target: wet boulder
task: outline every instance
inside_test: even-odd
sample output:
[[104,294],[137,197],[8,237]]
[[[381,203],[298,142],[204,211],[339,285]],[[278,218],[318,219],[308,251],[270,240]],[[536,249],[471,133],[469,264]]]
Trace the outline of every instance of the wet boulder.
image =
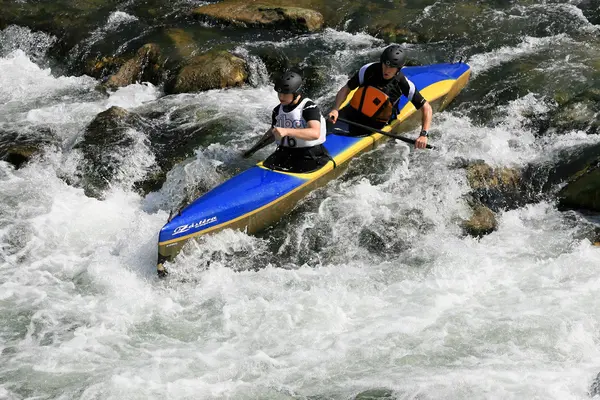
[[529,199],[523,189],[523,183],[520,170],[514,168],[500,167],[492,167],[482,162],[475,162],[466,168],[467,179],[472,189],[470,195],[473,199],[475,203],[485,205],[491,210],[496,212],[501,210],[512,209],[519,207],[527,203]]
[[591,385],[589,393],[590,397],[599,396],[600,396],[600,373],[599,373],[594,380]]
[[314,32],[322,29],[324,21],[321,13],[307,8],[286,6],[234,0],[228,0],[221,2],[202,6],[194,10],[195,16],[203,20],[210,20],[232,25],[253,27],[268,28],[287,29],[302,32]]
[[563,149],[554,154],[549,160],[538,163],[533,163],[525,168],[522,178],[531,187],[533,191],[548,193],[553,192],[559,185],[573,181],[590,171],[597,165],[600,160],[600,144],[595,144],[590,146],[575,146]]
[[107,86],[113,88],[126,86],[138,82],[149,82],[155,84],[161,83],[164,74],[163,67],[164,63],[160,47],[158,45],[150,43],[143,46],[137,51],[134,57],[130,59],[121,66],[117,72],[109,77],[106,83]]
[[286,53],[283,49],[274,45],[266,45],[254,50],[252,53],[259,57],[264,64],[271,79],[274,80],[278,75],[292,66],[292,62]]
[[562,188],[558,194],[559,199],[559,203],[562,208],[584,210],[600,212],[600,159],[598,163],[589,166],[577,174],[567,185]]
[[165,86],[165,91],[170,94],[202,91],[243,85],[247,81],[248,77],[247,66],[246,61],[226,51],[218,50],[212,50],[208,52],[191,58],[176,74]]
[[368,32],[373,36],[382,38],[384,41],[394,43],[410,43],[414,44],[419,42],[419,34],[408,29],[404,26],[399,26],[392,23],[387,24],[376,25],[369,27]]
[[522,177],[530,191],[554,195],[558,197],[560,208],[569,209],[600,211],[600,144],[585,146],[575,146],[561,150],[548,161],[529,165],[524,171]]
[[358,393],[354,399],[355,400],[393,400],[397,398],[392,390],[385,388],[379,388],[377,389],[371,389]]
[[87,75],[103,81],[112,75],[116,74],[120,69],[128,60],[122,57],[104,56],[97,56],[87,60],[84,69],[84,73]]
[[[144,132],[147,124],[139,116],[119,107],[114,106],[98,114],[92,122],[87,126],[82,139],[74,148],[80,150],[83,156],[83,160],[78,172],[83,187],[87,196],[100,198],[109,185],[123,183],[132,185],[137,181],[142,181],[149,171],[156,166],[152,162],[146,163],[140,159],[140,148],[148,145]],[[136,171],[136,167],[141,170]]]
[[595,89],[591,88],[568,99],[562,99],[558,98],[558,108],[552,111],[549,120],[550,130],[556,133],[563,133],[575,130],[584,131],[589,134],[596,134],[600,133],[600,89]]
[[523,179],[522,170],[508,167],[493,167],[481,161],[471,162],[460,158],[453,168],[464,168],[471,190],[465,197],[472,210],[471,218],[463,221],[461,225],[465,233],[474,237],[481,237],[494,231],[497,227],[496,212],[517,208],[537,199],[528,188],[527,183]]
[[13,165],[17,169],[23,166],[33,157],[37,154],[41,153],[45,147],[58,144],[60,141],[49,129],[42,129],[29,132],[0,131],[0,160],[5,161]]
[[178,28],[170,28],[165,30],[165,34],[171,42],[174,48],[176,57],[183,60],[186,60],[192,57],[199,52],[199,49],[194,38],[191,33],[184,29]]
[[577,3],[577,7],[582,10],[583,13],[590,23],[594,25],[600,25],[600,8],[596,0],[582,0]]
[[476,205],[473,209],[473,214],[469,219],[463,222],[462,226],[465,233],[474,237],[481,237],[494,231],[497,227],[497,222],[494,214],[488,207],[481,205]]

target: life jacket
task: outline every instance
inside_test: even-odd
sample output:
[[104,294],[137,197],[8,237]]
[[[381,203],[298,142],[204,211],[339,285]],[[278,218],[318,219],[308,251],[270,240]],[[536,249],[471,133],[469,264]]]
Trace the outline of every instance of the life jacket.
[[[279,111],[276,117],[276,127],[300,129],[307,127],[307,123],[302,116],[306,104],[310,99],[305,97],[294,109],[289,112],[284,112],[283,106],[279,106]],[[285,136],[281,141],[277,139],[277,144],[282,146],[289,147],[299,148],[316,146],[325,142],[326,138],[326,125],[324,117],[321,114],[320,119],[320,135],[318,139],[312,140],[306,140],[294,137]]]
[[350,106],[355,110],[369,118],[371,118],[377,121],[386,123],[392,117],[393,106],[389,99],[389,96],[377,88],[369,86],[358,87],[350,101]]

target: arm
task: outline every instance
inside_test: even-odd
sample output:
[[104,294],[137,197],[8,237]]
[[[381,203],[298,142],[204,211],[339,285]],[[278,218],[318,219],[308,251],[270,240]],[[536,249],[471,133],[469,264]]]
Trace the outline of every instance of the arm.
[[422,130],[427,131],[429,131],[432,119],[432,108],[430,104],[426,101],[421,108],[422,118]]
[[339,114],[339,109],[347,97],[351,90],[348,86],[349,85],[344,85],[338,92],[336,96],[334,108],[330,111],[328,117],[334,123],[336,122]]
[[[431,123],[432,117],[432,109],[429,103],[426,101],[420,108],[422,115],[422,131],[428,131]],[[415,142],[415,148],[426,148],[428,139],[427,140],[427,136],[420,135]]]
[[[403,95],[407,97],[410,102],[414,105],[417,110],[421,110],[422,118],[422,131],[428,131],[430,127],[432,118],[432,110],[431,106],[412,82],[401,73],[397,74],[397,81],[400,86],[400,89]],[[415,142],[415,148],[425,148],[427,144],[427,136],[423,135],[418,137]]]
[[343,103],[344,102],[351,91],[351,89],[347,86],[349,85],[344,85],[338,92],[336,96],[335,103],[333,110],[339,110]]

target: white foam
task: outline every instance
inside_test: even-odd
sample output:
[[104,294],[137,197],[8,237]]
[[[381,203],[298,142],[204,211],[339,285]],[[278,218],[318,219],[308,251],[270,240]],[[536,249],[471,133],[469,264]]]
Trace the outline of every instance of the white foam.
[[86,76],[78,77],[53,77],[50,68],[44,69],[33,63],[29,57],[24,51],[19,49],[12,52],[6,57],[0,59],[0,104],[4,104],[14,102],[30,102],[41,97],[46,98],[70,91],[92,90],[95,80]]
[[526,55],[538,53],[546,50],[559,44],[567,46],[576,43],[565,34],[558,34],[558,35],[540,38],[534,37],[525,37],[519,45],[513,47],[509,46],[505,46],[487,53],[477,54],[471,57],[468,61],[472,69],[474,76],[505,63],[519,58]]
[[0,57],[5,57],[12,52],[16,50],[21,50],[34,60],[38,62],[42,61],[48,50],[56,41],[56,37],[47,34],[42,32],[33,32],[28,28],[12,25],[0,31]]
[[109,15],[106,26],[104,29],[108,31],[109,30],[114,30],[119,26],[133,21],[137,21],[139,19],[134,16],[121,11],[115,11]]

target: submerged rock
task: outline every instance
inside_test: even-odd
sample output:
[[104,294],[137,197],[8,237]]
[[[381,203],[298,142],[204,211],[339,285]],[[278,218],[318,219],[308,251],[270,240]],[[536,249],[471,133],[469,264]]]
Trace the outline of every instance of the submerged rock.
[[194,10],[194,14],[201,19],[208,19],[239,26],[245,26],[267,28],[277,28],[313,32],[322,29],[324,20],[322,14],[311,9],[296,7],[272,5],[261,3],[234,0],[230,1],[227,0],[222,2],[202,6]]
[[370,389],[357,394],[354,400],[392,400],[397,399],[392,390],[385,388],[378,389]]
[[590,397],[599,396],[600,396],[600,373],[599,373],[594,380],[591,385],[589,393]]
[[240,86],[246,82],[248,78],[247,66],[245,60],[235,56],[226,51],[218,50],[212,50],[208,52],[190,59],[188,63],[182,67],[176,75],[165,87],[165,91],[171,94],[201,91],[229,87]]
[[165,34],[171,41],[174,47],[177,56],[181,59],[185,60],[190,58],[196,54],[199,50],[195,40],[191,33],[184,29],[178,28],[171,28],[165,30]]

